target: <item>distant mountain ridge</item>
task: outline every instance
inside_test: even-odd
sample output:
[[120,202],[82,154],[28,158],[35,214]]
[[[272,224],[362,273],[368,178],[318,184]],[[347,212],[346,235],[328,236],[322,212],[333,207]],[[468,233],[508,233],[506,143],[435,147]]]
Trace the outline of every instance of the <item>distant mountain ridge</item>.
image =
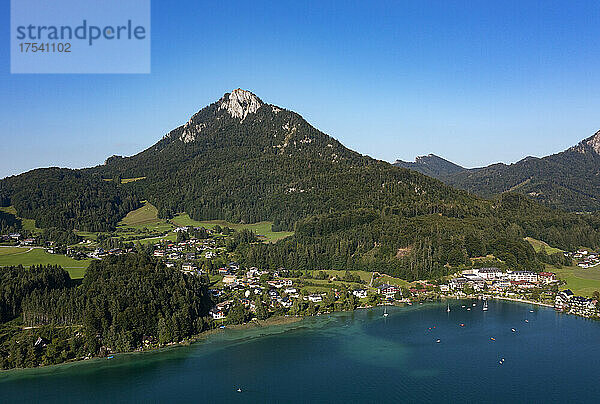
[[400,160],[397,160],[392,164],[396,166],[414,170],[426,175],[436,178],[454,174],[465,170],[465,168],[433,154],[431,154],[424,156],[418,156],[415,158],[415,162],[408,162]]
[[[441,169],[433,170],[426,164],[400,162],[402,166],[415,170],[438,179],[450,185],[487,198],[506,192],[517,192],[528,196],[549,206],[569,211],[600,211],[600,130],[594,134],[568,149],[559,153],[540,158],[529,156],[513,164],[498,163],[479,168],[457,170],[453,172]],[[438,161],[448,162],[440,157],[432,160],[441,167],[445,166]]]

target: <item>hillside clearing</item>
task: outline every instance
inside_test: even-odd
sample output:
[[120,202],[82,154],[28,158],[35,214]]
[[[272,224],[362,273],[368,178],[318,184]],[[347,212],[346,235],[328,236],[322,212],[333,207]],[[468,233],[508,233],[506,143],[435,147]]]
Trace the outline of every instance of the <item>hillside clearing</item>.
[[559,252],[563,252],[563,250],[553,247],[549,246],[548,244],[543,241],[535,239],[531,237],[526,237],[525,240],[529,242],[537,253],[544,249],[548,255],[554,254]]
[[0,211],[10,214],[21,220],[23,229],[26,230],[36,233],[41,233],[42,230],[36,227],[34,219],[28,219],[19,217],[16,210],[13,206],[10,206],[6,207],[0,207]]
[[166,232],[172,229],[174,227],[165,220],[158,218],[158,209],[149,203],[147,201],[143,206],[128,213],[119,223],[118,228],[123,229],[128,228],[137,229],[135,230],[147,229],[151,231],[162,232]]
[[282,231],[276,232],[272,231],[272,222],[265,221],[251,224],[244,224],[232,223],[222,220],[198,221],[191,219],[189,215],[185,213],[181,213],[171,220],[173,223],[179,226],[188,226],[203,227],[211,229],[218,225],[222,227],[229,227],[237,231],[245,229],[251,230],[258,235],[264,237],[264,241],[272,243],[295,234],[294,232]]

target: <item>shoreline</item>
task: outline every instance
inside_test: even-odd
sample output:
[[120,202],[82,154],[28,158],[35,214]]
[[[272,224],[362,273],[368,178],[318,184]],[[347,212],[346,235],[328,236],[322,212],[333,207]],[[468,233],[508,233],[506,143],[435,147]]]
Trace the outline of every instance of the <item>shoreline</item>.
[[[266,327],[291,324],[301,321],[304,317],[302,316],[276,316],[261,320],[252,320],[246,323],[241,324],[227,325],[222,328],[219,327],[204,331],[199,334],[194,336],[187,340],[177,343],[172,343],[166,346],[186,345],[190,345],[205,339],[211,335],[221,333],[227,330],[242,330]],[[154,348],[147,351],[155,350]],[[146,350],[141,352],[147,352]]]
[[531,304],[535,305],[542,306],[554,309],[554,305],[552,305],[545,303],[539,302],[520,299],[514,298],[505,297],[497,296],[492,296],[493,299],[503,300],[515,302]]
[[[185,340],[178,342],[174,342],[161,346],[149,347],[145,349],[122,352],[112,353],[107,356],[120,355],[134,355],[148,353],[157,353],[179,347],[190,346],[197,343],[203,342],[212,335],[223,333],[229,330],[247,330],[266,327],[271,327],[296,323],[313,316],[302,316],[280,315],[261,320],[256,319],[243,324],[225,325],[222,329],[221,326],[204,331]],[[13,371],[21,371],[51,369],[57,366],[71,365],[93,361],[98,361],[107,360],[108,357],[97,356],[85,359],[75,359],[58,364],[33,367],[22,368],[0,369],[0,374],[6,374]],[[489,296],[495,299],[508,301],[519,303],[533,304],[550,308],[555,308],[553,306],[543,303],[511,298],[495,296]],[[353,310],[328,313],[344,313],[372,309],[378,307],[383,307],[387,304],[358,307]],[[442,299],[446,299],[463,300],[476,298],[481,300],[480,296],[469,297],[443,296]],[[412,307],[406,303],[401,304],[392,304],[392,306],[399,307]],[[417,302],[412,303],[413,307]]]
[[[554,305],[549,304],[540,302],[508,297],[493,295],[485,295],[487,298],[514,302],[527,304],[531,304],[545,307],[554,309]],[[456,296],[452,295],[447,295],[442,297],[442,299],[453,299],[457,300],[466,299],[472,299],[485,300],[479,295],[472,295],[461,297]]]
[[106,356],[96,356],[88,358],[74,359],[56,364],[31,367],[18,368],[0,369],[0,376],[16,371],[20,371],[49,370],[55,367],[67,366],[94,361],[98,362],[108,360],[109,356],[120,355],[118,356],[158,353],[180,347],[190,346],[194,344],[202,342],[212,335],[226,332],[228,330],[245,330],[291,324],[299,322],[305,318],[304,316],[283,316],[279,315],[262,320],[255,319],[243,324],[226,325],[223,329],[219,327],[206,330],[183,341],[169,343],[162,346],[157,346],[123,352],[110,353]]

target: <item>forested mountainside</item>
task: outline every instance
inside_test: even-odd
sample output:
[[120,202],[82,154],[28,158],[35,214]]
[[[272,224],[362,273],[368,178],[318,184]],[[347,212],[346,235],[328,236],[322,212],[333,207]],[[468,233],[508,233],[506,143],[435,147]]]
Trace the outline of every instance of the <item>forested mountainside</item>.
[[528,157],[516,163],[508,165],[500,163],[481,168],[459,170],[454,172],[439,170],[428,170],[427,164],[403,163],[402,166],[416,170],[439,179],[452,186],[470,191],[484,197],[490,197],[505,192],[518,192],[549,206],[568,211],[587,212],[600,210],[600,132],[597,133],[565,151],[542,158]]
[[[465,193],[456,191],[426,177],[359,154],[346,148],[337,141],[312,127],[298,114],[264,103],[251,93],[237,90],[194,115],[188,123],[172,131],[154,146],[131,158],[112,158],[104,165],[90,170],[107,178],[120,176],[124,178],[143,177],[147,179],[131,184],[131,188],[155,205],[163,217],[184,211],[196,218],[225,219],[231,221],[257,222],[263,220],[272,220],[278,228],[292,229],[296,221],[311,215],[360,208],[380,209],[393,205],[416,206],[427,211],[427,205],[445,205],[473,199]],[[248,104],[248,109],[237,115],[235,107],[242,109]],[[236,103],[231,110],[228,103]]]
[[[46,168],[33,170],[23,174],[6,178],[0,181],[0,206],[13,206],[22,218],[35,219],[37,227],[44,228],[56,227],[63,229],[77,229],[89,231],[104,231],[114,228],[119,220],[131,210],[140,206],[139,201],[128,187],[119,187],[111,181],[105,181],[98,175],[92,175],[84,171],[59,168]],[[6,220],[6,226],[12,224]]]
[[[521,237],[531,236],[566,249],[582,246],[600,247],[600,224],[596,216],[570,214],[550,209],[517,195],[504,195],[493,200],[486,200],[448,186],[433,178],[356,153],[310,125],[299,114],[264,102],[250,92],[237,89],[196,113],[187,123],[173,130],[153,146],[132,157],[110,157],[104,165],[82,170],[49,169],[33,171],[0,181],[0,201],[5,206],[13,204],[22,218],[35,218],[38,225],[95,230],[111,227],[141,200],[148,200],[158,208],[160,217],[169,217],[178,212],[188,212],[193,219],[224,219],[234,222],[274,221],[274,229],[294,229],[297,234],[274,245],[242,244],[237,249],[242,261],[261,265],[312,268],[377,269],[412,279],[446,273],[449,265],[464,263],[468,258],[493,253],[520,267],[534,268],[540,265],[532,249]],[[139,179],[130,182],[120,179]]]

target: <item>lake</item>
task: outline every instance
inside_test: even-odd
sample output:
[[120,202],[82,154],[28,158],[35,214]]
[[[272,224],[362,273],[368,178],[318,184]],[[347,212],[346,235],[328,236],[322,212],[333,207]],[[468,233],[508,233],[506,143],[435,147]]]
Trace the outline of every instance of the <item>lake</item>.
[[0,396],[3,402],[229,402],[551,402],[562,401],[597,402],[600,392],[597,373],[600,356],[600,322],[558,313],[549,308],[499,301],[490,301],[488,311],[482,311],[481,302],[451,301],[449,314],[444,303],[438,303],[388,308],[389,317],[382,317],[383,307],[309,318],[293,324],[245,330],[227,330],[197,344],[150,353],[119,355],[113,360],[102,359],[41,369],[11,371],[0,374]]

